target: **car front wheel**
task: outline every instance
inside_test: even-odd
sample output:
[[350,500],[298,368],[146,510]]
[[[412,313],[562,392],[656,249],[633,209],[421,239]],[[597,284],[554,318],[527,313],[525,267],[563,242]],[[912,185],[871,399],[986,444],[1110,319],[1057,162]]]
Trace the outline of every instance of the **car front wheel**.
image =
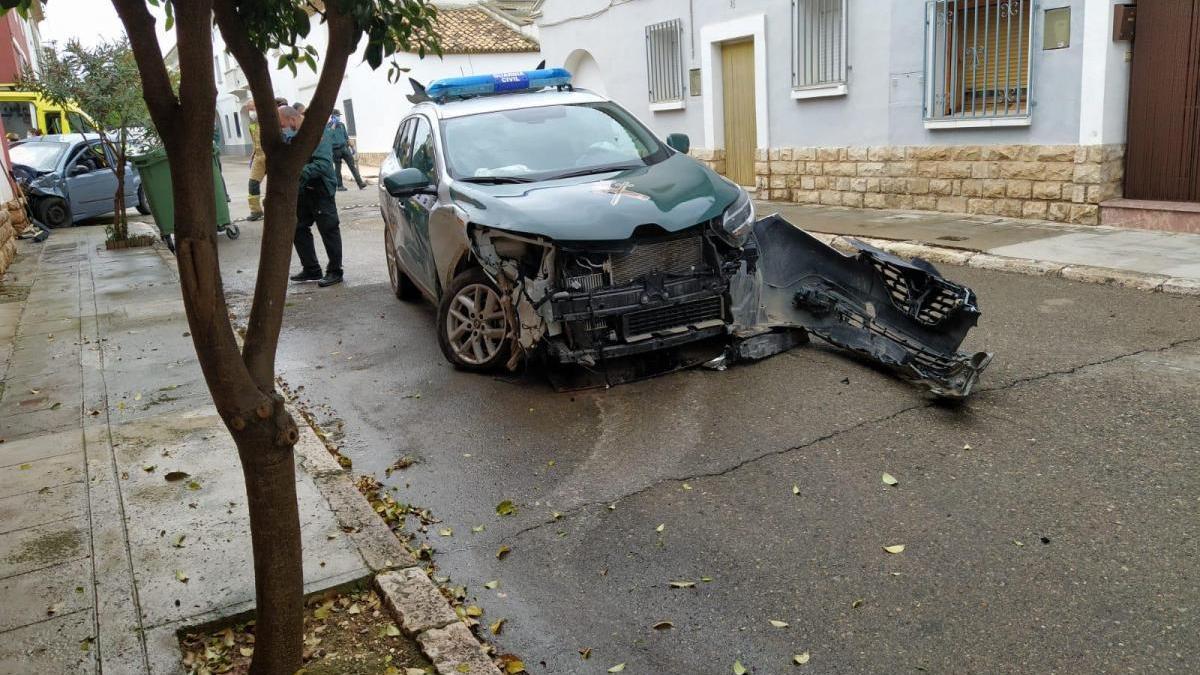
[[60,228],[70,226],[72,221],[69,206],[64,199],[57,197],[46,197],[37,206],[37,216],[42,223],[51,228]]
[[138,188],[137,195],[136,209],[140,215],[149,215],[151,211],[145,191],[144,185],[140,185]]
[[501,293],[481,269],[473,268],[462,273],[453,280],[442,297],[438,310],[438,341],[445,357],[458,368],[474,371],[487,371],[496,369],[507,360],[511,347],[508,315],[502,305]]

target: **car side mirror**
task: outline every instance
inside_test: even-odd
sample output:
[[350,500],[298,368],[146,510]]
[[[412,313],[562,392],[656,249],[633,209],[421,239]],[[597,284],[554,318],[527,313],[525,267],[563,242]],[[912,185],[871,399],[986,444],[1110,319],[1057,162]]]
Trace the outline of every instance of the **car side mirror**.
[[90,172],[90,168],[84,164],[80,163],[75,165],[68,171],[68,176],[71,177],[80,175],[85,174]]
[[673,133],[668,136],[666,141],[668,146],[683,154],[688,154],[690,147],[690,140],[687,134],[679,133]]
[[419,169],[411,166],[386,176],[383,181],[384,188],[391,196],[400,199],[407,198],[417,194],[428,193],[432,187],[429,177]]

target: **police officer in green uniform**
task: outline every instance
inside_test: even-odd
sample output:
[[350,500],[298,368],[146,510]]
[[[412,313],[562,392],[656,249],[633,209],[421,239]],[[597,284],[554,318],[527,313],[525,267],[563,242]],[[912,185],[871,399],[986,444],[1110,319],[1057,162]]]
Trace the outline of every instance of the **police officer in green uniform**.
[[[342,252],[339,218],[334,196],[336,183],[330,134],[327,129],[301,172],[294,245],[302,266],[301,272],[290,277],[292,281],[318,281],[318,286],[327,287],[343,281]],[[279,116],[285,142],[291,142],[304,118],[292,106],[280,106]],[[328,262],[323,275],[316,252],[311,228],[315,223],[326,251]]]
[[327,132],[331,137],[333,156],[336,166],[337,190],[346,190],[343,184],[341,172],[341,167],[343,160],[347,164],[360,190],[365,188],[366,184],[362,179],[359,172],[353,150],[349,144],[348,132],[338,109],[334,109],[326,128]]

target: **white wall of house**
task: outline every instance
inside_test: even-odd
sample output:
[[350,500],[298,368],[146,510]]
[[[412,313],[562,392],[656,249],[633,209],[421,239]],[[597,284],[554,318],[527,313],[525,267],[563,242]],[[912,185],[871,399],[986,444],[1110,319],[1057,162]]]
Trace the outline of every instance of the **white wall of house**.
[[[918,0],[849,0],[847,94],[798,100],[792,97],[792,3],[782,0],[739,0],[735,2],[664,0],[613,3],[608,0],[546,0],[538,29],[543,51],[550,65],[585,64],[578,85],[603,90],[662,134],[680,131],[690,134],[695,147],[705,147],[706,137],[720,147],[722,107],[713,103],[712,83],[720,88],[720,78],[711,72],[701,73],[707,86],[699,96],[687,95],[681,110],[652,111],[648,98],[645,25],[681,18],[684,32],[683,57],[686,70],[720,62],[720,45],[706,42],[706,36],[724,40],[737,25],[759,22],[764,28],[755,45],[765,63],[765,101],[756,101],[768,125],[758,133],[769,147],[955,144],[1090,144],[1123,142],[1129,43],[1111,41],[1112,6],[1120,0],[1043,0],[1034,6],[1032,34],[1032,114],[1027,126],[930,129],[922,116],[925,87],[925,2]],[[1042,51],[1043,12],[1060,7],[1071,8],[1070,46]]]
[[[346,101],[352,101],[355,142],[359,153],[385,153],[390,149],[400,121],[412,106],[405,96],[413,92],[408,80],[409,76],[426,85],[439,78],[456,76],[533,69],[542,58],[539,52],[487,54],[448,54],[443,57],[429,55],[422,59],[415,54],[401,53],[395,57],[400,66],[411,69],[396,82],[388,82],[389,65],[387,61],[377,70],[373,70],[363,61],[361,52],[352,56],[335,105],[345,116],[349,113]],[[277,96],[286,97],[289,101],[307,103],[314,93],[319,75],[307,67],[301,66],[294,77],[290,70],[272,70],[272,80]],[[327,39],[327,33],[323,25],[314,25],[308,41],[322,52]]]

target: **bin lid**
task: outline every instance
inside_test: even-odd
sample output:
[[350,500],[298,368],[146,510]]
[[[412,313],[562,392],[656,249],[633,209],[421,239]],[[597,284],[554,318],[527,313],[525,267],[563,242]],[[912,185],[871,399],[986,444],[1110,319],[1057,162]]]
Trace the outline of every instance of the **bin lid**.
[[129,160],[136,166],[140,167],[145,166],[162,161],[166,161],[167,155],[165,148],[160,146],[142,154],[129,156]]

